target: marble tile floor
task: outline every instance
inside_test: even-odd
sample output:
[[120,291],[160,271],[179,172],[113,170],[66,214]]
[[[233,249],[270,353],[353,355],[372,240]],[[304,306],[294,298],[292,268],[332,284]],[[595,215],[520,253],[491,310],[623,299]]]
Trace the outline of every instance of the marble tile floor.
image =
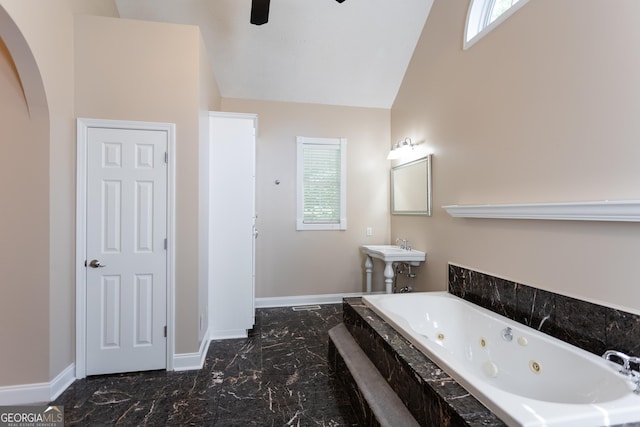
[[328,330],[342,321],[342,305],[321,305],[318,310],[295,311],[291,308],[279,308],[257,309],[256,324],[248,338],[215,341],[211,342],[203,369],[196,371],[175,372],[157,371],[90,377],[74,382],[52,405],[64,405],[66,426],[109,426],[114,425],[133,426],[137,425],[156,426],[176,425],[183,426],[358,426],[348,398],[329,369],[327,360],[328,342]]

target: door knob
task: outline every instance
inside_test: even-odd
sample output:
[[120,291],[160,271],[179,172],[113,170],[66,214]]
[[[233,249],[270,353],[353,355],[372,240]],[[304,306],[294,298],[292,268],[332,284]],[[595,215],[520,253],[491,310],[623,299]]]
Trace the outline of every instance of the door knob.
[[89,266],[92,268],[101,268],[106,267],[106,265],[102,265],[98,260],[95,259],[90,261]]

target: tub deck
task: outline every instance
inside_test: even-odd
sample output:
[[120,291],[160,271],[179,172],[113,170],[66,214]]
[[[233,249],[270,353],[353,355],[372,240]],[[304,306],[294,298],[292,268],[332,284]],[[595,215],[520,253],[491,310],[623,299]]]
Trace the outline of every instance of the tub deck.
[[[417,349],[390,325],[364,304],[361,298],[345,298],[343,302],[343,322],[351,335],[389,384],[420,425],[431,426],[506,426],[504,422],[482,404],[446,373]],[[640,423],[632,423],[623,425],[627,427],[640,427]],[[348,377],[337,372],[340,377]],[[354,387],[351,383],[346,387]]]
[[474,426],[491,427],[507,425],[484,406],[446,373],[419,351],[382,319],[364,304],[361,298],[345,298],[343,304],[343,322],[355,340],[364,351],[420,425],[429,426]]

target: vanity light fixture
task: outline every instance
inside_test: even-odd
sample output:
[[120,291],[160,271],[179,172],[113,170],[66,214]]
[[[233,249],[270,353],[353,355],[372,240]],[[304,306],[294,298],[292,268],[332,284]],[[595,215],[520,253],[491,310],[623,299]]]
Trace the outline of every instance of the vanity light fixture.
[[413,150],[415,146],[412,142],[410,138],[406,137],[404,140],[394,144],[389,153],[386,159],[393,160],[398,159],[404,156]]

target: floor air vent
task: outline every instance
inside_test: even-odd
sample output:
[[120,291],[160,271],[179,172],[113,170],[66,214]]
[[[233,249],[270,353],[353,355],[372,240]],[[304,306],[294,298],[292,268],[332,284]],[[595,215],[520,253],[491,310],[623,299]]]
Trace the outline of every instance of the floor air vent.
[[318,305],[307,305],[305,306],[296,306],[292,307],[292,310],[295,311],[306,311],[319,310],[321,307]]

